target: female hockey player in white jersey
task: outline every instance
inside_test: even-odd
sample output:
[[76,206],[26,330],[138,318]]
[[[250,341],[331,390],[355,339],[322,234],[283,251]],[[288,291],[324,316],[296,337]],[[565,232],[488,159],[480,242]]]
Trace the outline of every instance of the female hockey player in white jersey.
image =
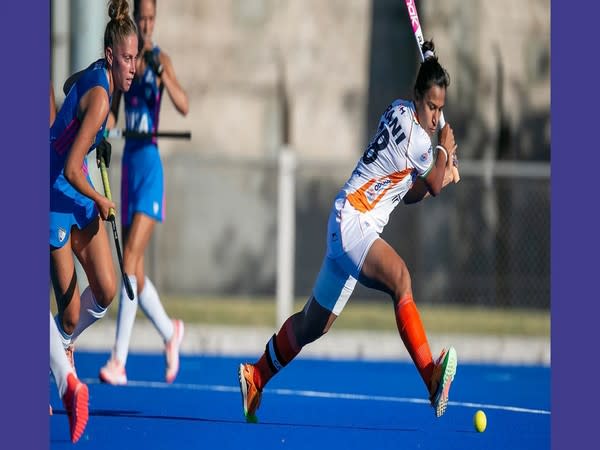
[[395,100],[382,115],[377,131],[348,180],[336,197],[329,217],[327,235],[327,251],[310,297],[302,310],[289,317],[278,332],[267,342],[265,351],[255,364],[240,364],[238,373],[244,412],[249,421],[255,420],[264,387],[270,379],[291,361],[305,346],[325,334],[342,311],[355,287],[357,281],[368,287],[388,293],[392,298],[397,326],[401,337],[428,391],[429,399],[437,417],[445,412],[450,387],[456,371],[457,357],[453,347],[443,349],[438,360],[434,362],[422,322],[413,298],[410,274],[404,261],[391,246],[379,236],[393,211],[400,202],[416,203],[428,195],[436,196],[452,179],[452,162],[456,147],[452,129],[447,123],[439,133],[437,147],[433,148],[431,138],[437,131],[439,119],[444,106],[449,77],[435,55],[433,41],[428,41],[422,46],[426,59],[420,66],[414,88],[414,101]]

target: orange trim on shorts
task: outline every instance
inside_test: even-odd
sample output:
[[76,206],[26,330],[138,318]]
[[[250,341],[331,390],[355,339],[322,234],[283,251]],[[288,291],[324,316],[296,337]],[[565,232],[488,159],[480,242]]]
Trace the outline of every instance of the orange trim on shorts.
[[381,180],[375,179],[371,179],[357,190],[347,196],[347,199],[352,206],[359,212],[364,213],[373,210],[388,190],[402,181],[412,172],[413,168],[408,168],[402,171],[393,173],[388,176],[383,178],[383,180],[388,179],[392,182],[386,187],[382,191],[372,202],[369,202],[366,194],[370,187]]

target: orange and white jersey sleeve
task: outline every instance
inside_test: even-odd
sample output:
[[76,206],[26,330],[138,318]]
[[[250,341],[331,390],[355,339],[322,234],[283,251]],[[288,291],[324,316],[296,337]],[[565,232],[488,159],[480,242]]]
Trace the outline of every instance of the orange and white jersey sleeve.
[[434,160],[431,139],[417,121],[413,102],[396,99],[381,116],[377,133],[367,148],[350,177],[342,189],[346,195],[347,202],[358,212],[369,216],[380,234],[387,222],[390,214],[411,187],[417,176],[426,176],[433,166]]

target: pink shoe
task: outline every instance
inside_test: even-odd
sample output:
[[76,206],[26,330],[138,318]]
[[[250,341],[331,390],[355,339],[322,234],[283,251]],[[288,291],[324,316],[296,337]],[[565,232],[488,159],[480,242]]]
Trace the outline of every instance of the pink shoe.
[[69,373],[67,377],[67,388],[62,398],[65,409],[68,414],[71,439],[72,443],[76,443],[83,434],[88,420],[88,408],[89,394],[88,387],[77,378],[73,373]]
[[166,370],[165,378],[167,383],[172,383],[176,378],[179,368],[179,350],[184,334],[184,324],[182,320],[173,320],[173,335],[170,340],[166,344],[165,350]]
[[123,385],[127,384],[127,378],[126,374],[125,367],[119,360],[112,356],[105,365],[100,369],[99,376],[100,380],[105,383],[113,385]]

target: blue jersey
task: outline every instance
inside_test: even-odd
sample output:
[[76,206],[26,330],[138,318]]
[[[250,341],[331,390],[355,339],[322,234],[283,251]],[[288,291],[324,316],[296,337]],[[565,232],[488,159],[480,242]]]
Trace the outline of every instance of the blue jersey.
[[[144,73],[134,78],[130,88],[124,95],[125,101],[125,106],[126,126],[127,130],[145,133],[155,132],[158,128],[159,116],[163,89],[162,84],[158,85],[157,76],[149,66],[146,66]],[[125,151],[130,150],[135,150],[150,144],[156,145],[156,138],[150,138],[148,139],[127,139],[125,145]],[[157,55],[161,52],[157,45],[151,50]]]
[[[81,119],[78,115],[78,108],[81,98],[92,88],[100,86],[106,90],[110,103],[109,82],[106,63],[104,59],[100,59],[92,64],[82,72],[70,89],[53,124],[50,128],[50,237],[49,242],[52,247],[61,248],[68,240],[72,226],[83,229],[98,216],[98,212],[92,199],[85,196],[75,189],[64,176],[64,166],[81,125]],[[103,139],[107,116],[103,122],[88,150],[90,153]],[[86,158],[81,170],[86,174],[88,182],[92,185],[88,172]]]
[[[103,87],[106,91],[110,102],[109,83],[105,59],[99,59],[83,71],[79,77],[71,87],[59,111],[53,124],[50,128],[51,178],[57,176],[63,169],[70,150],[81,124],[78,112],[79,101],[89,90],[97,86]],[[99,144],[103,137],[107,118],[105,119],[87,153],[89,153]]]
[[[121,195],[121,219],[123,226],[130,226],[133,220],[134,214],[141,213],[159,222],[163,222],[165,215],[164,180],[162,164],[159,153],[156,138],[141,139],[137,138],[126,139],[122,160]],[[157,131],[163,87],[158,85],[158,80],[156,75],[148,65],[140,76],[135,77],[129,90],[124,94],[126,123],[127,130],[145,133]],[[155,46],[152,50],[157,56],[160,52],[159,47]]]

